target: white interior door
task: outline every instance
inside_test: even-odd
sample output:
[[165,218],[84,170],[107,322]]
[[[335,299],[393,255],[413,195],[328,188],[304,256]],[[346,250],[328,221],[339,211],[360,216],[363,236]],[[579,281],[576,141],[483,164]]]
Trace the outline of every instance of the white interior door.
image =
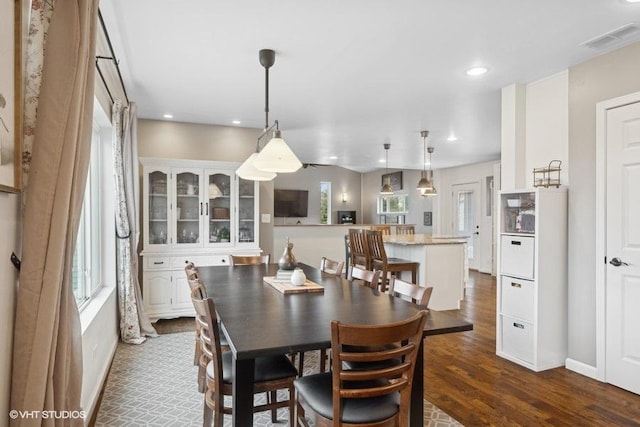
[[[479,181],[474,183],[456,184],[452,186],[452,192],[453,198],[452,202],[453,208],[453,220],[452,229],[455,235],[460,235],[469,236],[468,243],[468,258],[469,268],[479,270],[479,265],[481,246],[481,225],[480,186]],[[491,233],[488,229],[484,234]]]
[[606,120],[607,171],[606,198],[607,202],[606,215],[606,303],[606,380],[610,383],[640,395],[640,336],[638,329],[640,322],[640,212],[640,102],[631,104],[608,110]]

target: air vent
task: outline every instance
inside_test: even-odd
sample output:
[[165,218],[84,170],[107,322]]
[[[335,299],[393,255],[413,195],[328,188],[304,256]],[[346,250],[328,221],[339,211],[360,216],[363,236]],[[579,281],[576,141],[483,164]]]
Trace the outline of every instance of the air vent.
[[582,46],[597,50],[601,50],[611,45],[621,42],[621,41],[630,39],[640,34],[640,25],[637,23],[630,23],[625,25],[601,35],[580,44]]

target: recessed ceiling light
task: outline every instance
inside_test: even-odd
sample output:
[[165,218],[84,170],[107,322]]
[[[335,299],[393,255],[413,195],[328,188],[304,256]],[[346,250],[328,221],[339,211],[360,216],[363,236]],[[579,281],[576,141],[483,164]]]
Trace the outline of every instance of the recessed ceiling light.
[[626,0],[627,3],[640,3],[640,0]]
[[167,119],[172,119],[173,117],[173,115],[171,114],[167,114],[169,113],[163,115],[163,117]]
[[241,121],[239,120],[234,120],[233,119],[232,124],[237,125],[241,124]]
[[379,163],[385,163],[385,159],[381,159],[380,158]]
[[484,74],[488,72],[488,68],[483,66],[476,66],[466,70],[466,75],[471,76],[479,76]]
[[334,156],[330,156],[329,159],[332,160],[337,160],[338,158],[338,156],[332,155]]
[[458,140],[458,138],[456,136],[452,135],[447,138],[448,143],[449,142],[453,142]]

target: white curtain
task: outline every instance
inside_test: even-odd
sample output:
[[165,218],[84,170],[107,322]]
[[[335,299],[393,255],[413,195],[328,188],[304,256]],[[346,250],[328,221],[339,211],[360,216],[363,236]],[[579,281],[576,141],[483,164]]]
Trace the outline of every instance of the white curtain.
[[120,100],[115,100],[112,110],[112,123],[114,127],[113,147],[114,157],[114,171],[116,200],[115,219],[116,225],[117,277],[121,340],[127,343],[139,344],[145,341],[147,336],[158,336],[149,320],[143,306],[138,278],[138,263],[137,250],[139,239],[139,231],[137,226],[138,176],[137,139],[137,109],[135,103],[130,103],[128,107],[123,107]]

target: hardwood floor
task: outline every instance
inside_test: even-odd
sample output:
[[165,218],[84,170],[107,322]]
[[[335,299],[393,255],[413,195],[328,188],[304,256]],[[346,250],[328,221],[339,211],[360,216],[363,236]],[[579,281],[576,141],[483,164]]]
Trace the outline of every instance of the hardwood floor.
[[563,368],[558,368],[536,373],[495,355],[495,334],[496,280],[489,275],[473,272],[470,276],[471,287],[466,289],[466,295],[460,311],[451,311],[474,323],[474,331],[428,338],[425,342],[425,398],[430,401],[466,426],[498,425],[521,426],[551,425],[556,426],[640,426],[640,397],[611,385],[598,382]]

